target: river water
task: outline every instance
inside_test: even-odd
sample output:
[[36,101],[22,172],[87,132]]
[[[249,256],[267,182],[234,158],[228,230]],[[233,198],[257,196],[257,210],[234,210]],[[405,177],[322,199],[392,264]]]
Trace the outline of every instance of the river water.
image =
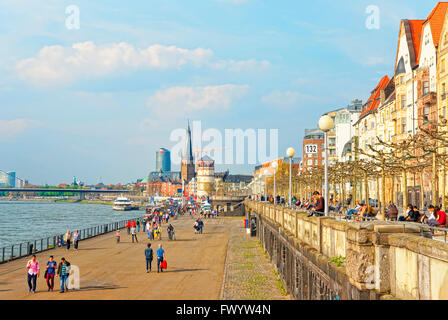
[[81,229],[137,217],[144,214],[143,211],[114,211],[110,205],[102,205],[71,203],[62,203],[18,201],[0,201],[0,248],[5,246],[65,233],[69,229],[73,231],[77,229]]

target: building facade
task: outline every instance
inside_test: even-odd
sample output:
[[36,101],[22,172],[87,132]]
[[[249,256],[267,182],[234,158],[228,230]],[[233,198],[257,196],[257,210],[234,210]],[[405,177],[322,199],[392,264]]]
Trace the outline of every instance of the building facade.
[[170,151],[164,148],[160,148],[156,153],[156,172],[170,172],[171,170],[171,162]]

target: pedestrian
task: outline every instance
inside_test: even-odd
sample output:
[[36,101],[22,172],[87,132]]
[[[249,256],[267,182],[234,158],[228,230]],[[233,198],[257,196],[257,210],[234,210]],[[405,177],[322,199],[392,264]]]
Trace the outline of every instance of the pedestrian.
[[72,239],[72,235],[70,231],[71,230],[67,230],[67,231],[64,237],[64,240],[66,244],[66,249],[69,250],[70,248],[71,243]]
[[137,231],[138,232],[140,232],[140,218],[138,218],[136,223]]
[[77,251],[78,249],[78,245],[80,238],[80,234],[79,230],[76,230],[73,237],[74,247]]
[[146,271],[148,274],[151,270],[153,258],[153,250],[151,247],[151,243],[149,243],[148,242],[147,247],[145,250],[146,266]]
[[173,240],[174,236],[175,233],[174,228],[171,223],[170,225],[169,223],[168,229],[167,227],[167,231],[169,238],[169,240]]
[[117,230],[116,235],[115,233],[116,240],[117,245],[120,241],[120,237],[121,235],[120,234],[120,230]]
[[128,222],[127,221],[125,228],[126,226],[128,236],[130,234],[131,222],[129,219]]
[[162,247],[162,244],[159,244],[159,248],[157,250],[157,270],[158,274],[160,269],[160,272],[163,272],[163,268],[161,268],[161,266],[162,262],[166,259],[166,255],[165,252]]
[[60,278],[60,283],[61,289],[60,293],[65,293],[63,292],[68,291],[68,279],[70,272],[70,264],[63,256],[58,266],[57,274]]
[[134,243],[134,239],[135,237],[135,241],[138,242],[137,237],[136,231],[136,227],[134,226],[131,227],[132,243]]
[[39,278],[40,270],[40,265],[36,258],[36,255],[33,255],[31,260],[28,261],[26,266],[27,272],[27,280],[29,288],[29,292],[31,292],[31,290],[34,294],[36,290],[36,283],[38,276]]
[[56,271],[57,264],[55,260],[54,262],[54,257],[51,255],[49,258],[49,260],[46,265],[46,268],[45,277],[48,288],[48,291],[53,291],[54,287],[54,279]]

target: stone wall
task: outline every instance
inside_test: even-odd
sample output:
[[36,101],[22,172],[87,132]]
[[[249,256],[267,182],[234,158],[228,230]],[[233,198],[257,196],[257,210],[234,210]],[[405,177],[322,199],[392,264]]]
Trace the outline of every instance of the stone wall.
[[[319,256],[319,260],[330,266],[334,265],[334,261],[345,261],[341,268],[336,268],[337,272],[332,272],[333,276],[348,282],[351,291],[355,290],[356,294],[340,293],[346,297],[378,298],[419,299],[448,299],[448,244],[421,236],[419,227],[404,227],[394,222],[377,221],[373,222],[355,222],[339,221],[329,217],[308,217],[305,213],[274,205],[246,200],[245,203],[247,216],[254,215],[258,217],[258,235],[264,246],[273,254],[274,264],[281,266],[281,262],[277,257],[283,253],[277,251],[288,243],[288,254],[292,254],[294,259],[306,248],[306,260],[311,262],[309,252]],[[269,240],[263,239],[262,232],[266,232],[266,228],[270,228]],[[295,277],[298,275],[288,272],[283,277]],[[328,276],[328,268],[318,268]],[[284,279],[284,284],[293,283],[292,279]],[[340,288],[347,285],[339,283],[333,287]],[[275,241],[272,245],[266,245],[265,241]],[[334,281],[330,275],[328,282]],[[339,272],[345,273],[342,277]]]

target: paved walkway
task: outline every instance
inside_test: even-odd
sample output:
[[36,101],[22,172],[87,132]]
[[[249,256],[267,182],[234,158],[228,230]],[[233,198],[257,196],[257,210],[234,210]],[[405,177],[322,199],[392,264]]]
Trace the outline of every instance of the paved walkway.
[[[187,216],[172,221],[176,231],[177,241],[161,240],[167,254],[168,272],[156,273],[156,261],[153,261],[153,273],[146,273],[144,250],[148,242],[145,233],[138,233],[139,243],[132,243],[126,231],[122,232],[122,243],[116,244],[113,233],[80,242],[80,251],[66,251],[63,247],[36,255],[41,264],[45,266],[49,255],[54,255],[57,262],[64,256],[71,264],[80,267],[80,289],[59,294],[59,277],[56,278],[54,292],[47,292],[47,287],[42,272],[38,282],[36,295],[28,293],[25,267],[27,258],[0,265],[0,299],[86,299],[132,299],[136,300],[151,299],[165,299],[169,300],[186,299],[202,300],[219,298],[222,286],[225,259],[231,226],[242,218],[221,218],[204,220],[205,225],[203,235],[194,234],[193,220]],[[164,224],[162,238],[167,239],[166,226]],[[157,248],[160,241],[152,241],[153,248]]]
[[43,268],[48,260],[49,255],[53,255],[58,263],[61,257],[65,257],[71,264],[80,267],[80,290],[71,290],[65,293],[59,293],[59,278],[56,277],[54,292],[48,292],[42,270],[38,282],[36,294],[28,293],[25,265],[29,257],[0,265],[0,299],[34,300],[71,299],[90,300],[94,299],[171,300],[217,300],[221,298],[234,300],[245,299],[287,299],[282,293],[270,262],[264,254],[258,240],[249,236],[243,226],[243,219],[228,217],[204,220],[204,231],[202,235],[194,233],[193,225],[194,220],[189,217],[182,217],[172,221],[176,231],[176,241],[166,241],[166,225],[163,226],[163,241],[152,241],[152,247],[156,249],[161,242],[167,253],[168,271],[161,273],[156,273],[156,261],[154,260],[152,273],[146,273],[144,250],[148,242],[145,232],[138,233],[139,243],[132,243],[129,235],[123,230],[121,242],[117,245],[113,233],[80,242],[79,250],[59,248],[38,254],[37,258]]
[[231,234],[228,247],[223,288],[221,298],[225,300],[281,300],[290,299],[289,295],[287,295],[269,259],[265,254],[260,242],[257,238],[250,236],[243,227],[243,221],[231,227]]

